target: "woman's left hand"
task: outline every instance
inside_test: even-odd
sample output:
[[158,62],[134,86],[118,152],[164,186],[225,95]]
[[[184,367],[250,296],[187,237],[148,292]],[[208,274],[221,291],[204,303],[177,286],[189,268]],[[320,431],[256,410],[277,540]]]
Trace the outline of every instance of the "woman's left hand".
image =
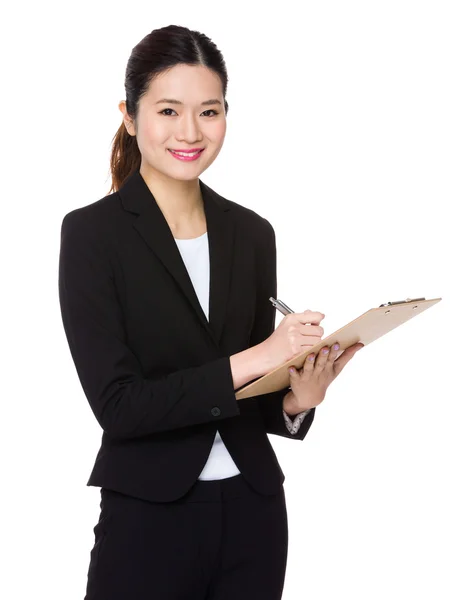
[[[353,357],[357,351],[365,345],[359,342],[345,349],[341,355],[336,359],[339,349],[335,343],[330,349],[326,346],[319,351],[316,360],[314,360],[314,353],[309,354],[305,360],[302,368],[298,370],[294,367],[290,367],[290,384],[292,392],[287,395],[284,407],[286,412],[290,411],[295,414],[313,408],[318,405],[324,400],[326,393],[328,387]],[[330,350],[327,354],[323,354],[324,349]]]

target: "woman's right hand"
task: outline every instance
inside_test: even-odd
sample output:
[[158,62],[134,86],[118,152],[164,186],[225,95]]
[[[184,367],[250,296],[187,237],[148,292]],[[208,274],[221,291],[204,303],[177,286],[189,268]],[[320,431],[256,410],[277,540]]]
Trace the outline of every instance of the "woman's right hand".
[[325,330],[319,324],[325,316],[323,313],[306,310],[302,313],[291,313],[285,316],[274,331],[262,344],[265,360],[270,371],[274,369],[320,342]]

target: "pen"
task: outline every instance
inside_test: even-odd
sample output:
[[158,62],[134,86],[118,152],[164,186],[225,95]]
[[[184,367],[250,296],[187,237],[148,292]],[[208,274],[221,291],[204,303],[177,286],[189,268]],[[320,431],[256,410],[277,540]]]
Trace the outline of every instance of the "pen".
[[[296,312],[291,309],[283,302],[280,300],[270,297],[269,299],[275,308],[281,312],[284,315],[290,314]],[[311,325],[311,323],[305,323],[305,325]]]
[[278,310],[284,315],[285,315],[296,312],[291,309],[283,302],[279,300],[272,297],[268,298],[272,303],[274,307]]

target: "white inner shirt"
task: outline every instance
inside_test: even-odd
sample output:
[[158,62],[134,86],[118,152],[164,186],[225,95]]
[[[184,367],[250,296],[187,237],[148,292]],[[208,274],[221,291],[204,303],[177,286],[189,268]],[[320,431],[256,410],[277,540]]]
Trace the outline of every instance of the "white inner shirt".
[[[208,237],[207,231],[201,236],[191,239],[178,239],[174,238],[183,260],[202,308],[209,321],[210,264],[209,254]],[[203,480],[210,480],[226,478],[234,476],[240,473],[225,445],[218,431],[217,432],[208,459],[198,479]]]
[[[179,250],[202,308],[209,321],[210,262],[208,235],[206,231],[204,234],[196,238],[188,239],[174,239]],[[240,472],[227,449],[218,431],[217,431],[210,453],[205,465],[198,478],[202,480],[210,480],[228,478],[236,475]],[[293,434],[297,433],[305,416],[308,411],[304,411],[291,420],[283,410],[283,416],[288,430]]]

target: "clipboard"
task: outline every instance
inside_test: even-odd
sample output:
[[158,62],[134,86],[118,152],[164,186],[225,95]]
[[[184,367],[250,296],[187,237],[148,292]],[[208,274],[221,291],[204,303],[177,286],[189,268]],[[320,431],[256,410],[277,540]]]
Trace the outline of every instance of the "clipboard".
[[293,365],[300,370],[307,356],[311,353],[317,354],[324,346],[331,346],[337,341],[340,345],[339,354],[348,347],[360,342],[366,346],[439,302],[442,298],[429,299],[417,298],[383,304],[376,308],[372,308],[330,335],[323,339],[315,345],[276,368],[272,371],[239,389],[235,395],[238,400],[281,390],[290,386],[290,377],[288,368]]

